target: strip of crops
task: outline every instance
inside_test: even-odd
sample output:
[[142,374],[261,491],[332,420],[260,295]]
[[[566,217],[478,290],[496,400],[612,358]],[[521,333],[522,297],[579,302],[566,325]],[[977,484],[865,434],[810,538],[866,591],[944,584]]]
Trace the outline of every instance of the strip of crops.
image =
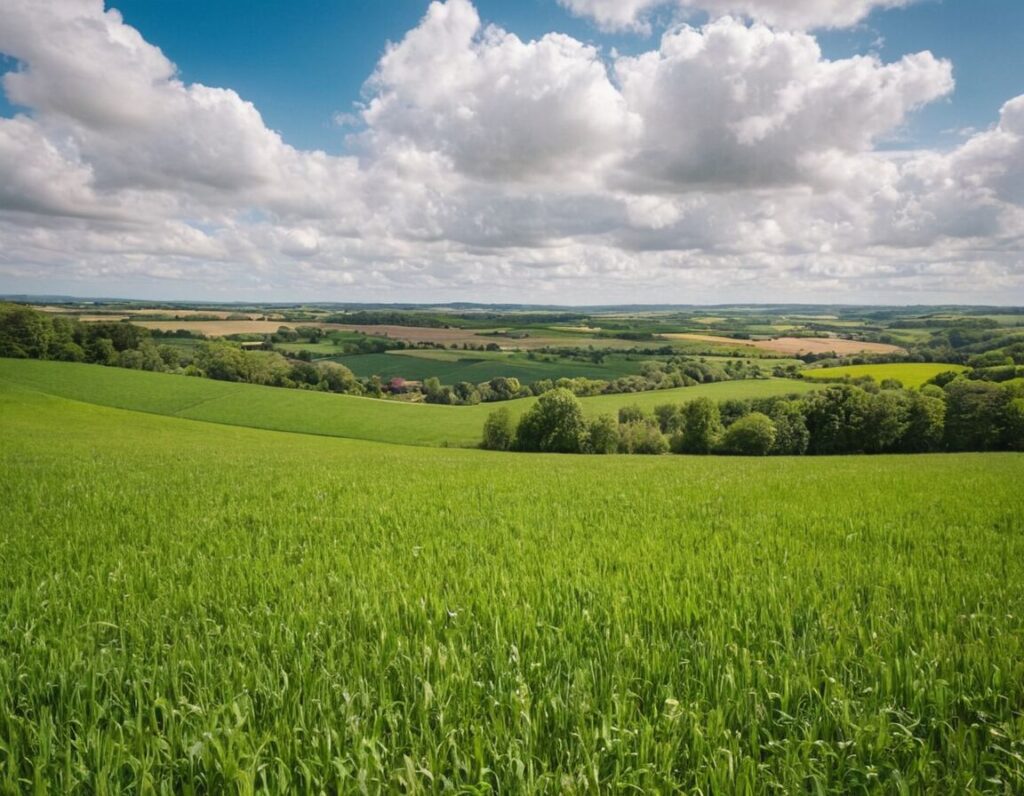
[[534,792],[701,789],[706,793],[1019,792],[1024,788],[1024,456],[1002,455],[763,460],[520,456],[398,447],[226,427],[92,406],[7,387],[0,399],[0,792],[170,793],[402,791]]

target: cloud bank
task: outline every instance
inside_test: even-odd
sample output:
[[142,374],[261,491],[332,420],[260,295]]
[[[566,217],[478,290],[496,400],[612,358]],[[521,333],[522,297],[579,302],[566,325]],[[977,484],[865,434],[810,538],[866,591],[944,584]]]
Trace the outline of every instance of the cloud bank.
[[[99,0],[1,0],[0,50],[19,64],[2,79],[4,92],[24,112],[0,120],[0,285],[55,284],[95,294],[133,285],[150,295],[206,297],[316,297],[339,300],[512,300],[557,303],[770,300],[1004,301],[1024,298],[1024,96],[1007,102],[995,127],[976,134],[953,151],[886,152],[880,148],[916,109],[952,94],[953,65],[924,51],[887,64],[872,55],[828,61],[807,28],[853,24],[873,8],[901,4],[895,0],[832,3],[705,0],[699,7],[716,15],[704,26],[674,25],[649,52],[620,58],[556,32],[530,42],[482,21],[470,0],[431,3],[419,25],[388,47],[365,84],[366,101],[342,156],[295,149],[266,126],[257,108],[230,89],[184,83],[172,62]],[[607,26],[636,26],[657,3],[566,0],[567,5]]]

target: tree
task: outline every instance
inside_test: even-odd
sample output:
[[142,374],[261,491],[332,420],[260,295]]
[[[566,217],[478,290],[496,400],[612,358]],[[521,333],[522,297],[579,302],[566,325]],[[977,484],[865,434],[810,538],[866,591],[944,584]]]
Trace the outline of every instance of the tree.
[[778,401],[771,409],[770,416],[776,428],[776,439],[772,453],[776,455],[799,456],[804,455],[807,451],[810,439],[810,435],[805,421],[803,405],[802,401]]
[[53,328],[48,318],[42,313],[25,306],[11,304],[0,304],[0,357],[43,359],[47,357],[49,347],[53,339]]
[[424,381],[423,390],[425,397],[427,403],[444,404],[449,404],[453,402],[454,396],[452,392],[443,387],[440,381],[437,377],[429,377]]
[[595,418],[588,423],[586,451],[589,453],[603,455],[615,453],[619,447],[619,426],[615,417],[609,414],[605,414]]
[[1011,396],[1009,392],[999,385],[981,381],[954,380],[946,386],[946,443],[951,451],[984,451],[998,449],[1003,437],[1007,411]]
[[506,451],[511,448],[515,439],[515,429],[509,408],[503,407],[491,413],[484,424],[483,433],[482,447],[488,450]]
[[901,393],[890,391],[884,391],[871,396],[865,407],[865,418],[861,428],[862,438],[860,448],[867,453],[882,453],[896,450],[907,429],[907,407]]
[[492,395],[492,400],[508,400],[517,397],[521,389],[520,381],[513,377],[497,377],[488,382]]
[[724,452],[735,455],[752,456],[767,456],[772,450],[776,442],[777,432],[774,422],[766,415],[759,412],[753,412],[736,420],[725,432],[722,442],[722,448]]
[[672,438],[672,450],[677,453],[698,454],[705,455],[711,453],[717,445],[723,431],[718,406],[708,398],[701,398],[690,402],[683,407],[681,429]]
[[459,403],[463,405],[475,405],[481,402],[480,392],[474,384],[470,382],[461,382],[454,387],[454,394]]
[[1009,402],[1006,413],[1005,436],[1006,448],[1017,451],[1024,451],[1024,398],[1015,398]]
[[657,420],[661,431],[665,434],[672,434],[679,430],[682,420],[681,409],[678,405],[672,404],[665,404],[654,407],[654,415]]
[[741,418],[747,415],[751,412],[751,407],[748,401],[737,399],[729,399],[722,401],[719,405],[719,409],[722,422],[724,426],[729,426]]
[[118,354],[111,340],[104,337],[101,337],[90,340],[86,348],[86,355],[89,362],[105,365],[112,365],[116,364]]
[[848,385],[832,385],[824,390],[811,394],[805,401],[805,418],[810,437],[809,452],[816,455],[831,455],[864,452],[865,426],[868,421],[871,397],[861,389]]
[[942,398],[918,392],[909,392],[906,405],[906,427],[899,444],[899,451],[910,453],[920,453],[938,451],[942,446],[945,429],[946,404]]
[[339,363],[328,361],[322,361],[315,365],[321,376],[321,382],[325,385],[327,390],[334,393],[360,393],[359,383],[350,369]]
[[555,389],[541,396],[536,403],[522,418],[517,429],[515,446],[518,450],[563,453],[578,453],[583,450],[587,435],[587,424],[578,400],[573,393],[565,389]]

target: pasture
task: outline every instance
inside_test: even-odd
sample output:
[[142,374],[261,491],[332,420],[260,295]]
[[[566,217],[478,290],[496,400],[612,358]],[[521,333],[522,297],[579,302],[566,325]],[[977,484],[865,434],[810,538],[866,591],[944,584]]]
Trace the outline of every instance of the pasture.
[[223,426],[77,403],[4,383],[0,384],[0,598],[0,792],[72,793],[389,792],[1020,793],[1024,785],[1024,535],[1024,456],[988,455],[768,460],[534,456],[402,447]]
[[913,389],[920,387],[939,374],[948,371],[963,372],[968,369],[963,366],[940,363],[896,363],[894,364],[873,364],[811,369],[803,370],[802,375],[805,379],[820,380],[837,380],[870,377],[879,383],[887,379],[898,379],[905,387]]
[[[508,407],[516,418],[534,404],[533,398],[473,406],[427,405],[219,381],[209,379],[71,363],[0,359],[0,381],[83,402],[186,418],[251,427],[413,445],[467,447],[478,445],[486,416],[500,406]],[[638,405],[648,410],[665,403],[682,403],[702,396],[717,399],[762,397],[809,391],[816,386],[802,381],[774,379],[716,383],[672,390],[590,397],[580,400],[588,416],[617,412],[621,406]]]

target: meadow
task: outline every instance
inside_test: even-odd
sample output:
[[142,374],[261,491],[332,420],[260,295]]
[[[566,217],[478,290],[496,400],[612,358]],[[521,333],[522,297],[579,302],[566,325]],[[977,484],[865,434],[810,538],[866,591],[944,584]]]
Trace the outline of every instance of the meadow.
[[870,377],[879,383],[887,379],[899,380],[907,389],[919,388],[936,376],[944,372],[963,372],[969,370],[964,366],[940,363],[894,363],[892,364],[879,364],[857,365],[827,368],[809,369],[802,372],[802,376],[807,379],[836,380]]
[[[1018,793],[1024,790],[1024,492],[1024,456],[1008,454],[816,459],[553,457],[407,447],[217,425],[79,403],[3,382],[0,396],[0,793],[506,792],[901,793]],[[199,379],[165,376],[166,384],[210,385]]]
[[[219,381],[209,379],[75,363],[0,359],[0,381],[84,402],[219,423],[412,445],[470,447],[479,444],[485,418],[498,407],[507,407],[517,419],[535,403],[533,398],[472,406],[427,405]],[[763,397],[807,392],[817,385],[795,380],[770,379],[722,382],[670,390],[599,396],[580,399],[587,416],[618,412],[619,407],[637,405],[649,411],[660,404],[681,403],[701,397],[718,399]]]

